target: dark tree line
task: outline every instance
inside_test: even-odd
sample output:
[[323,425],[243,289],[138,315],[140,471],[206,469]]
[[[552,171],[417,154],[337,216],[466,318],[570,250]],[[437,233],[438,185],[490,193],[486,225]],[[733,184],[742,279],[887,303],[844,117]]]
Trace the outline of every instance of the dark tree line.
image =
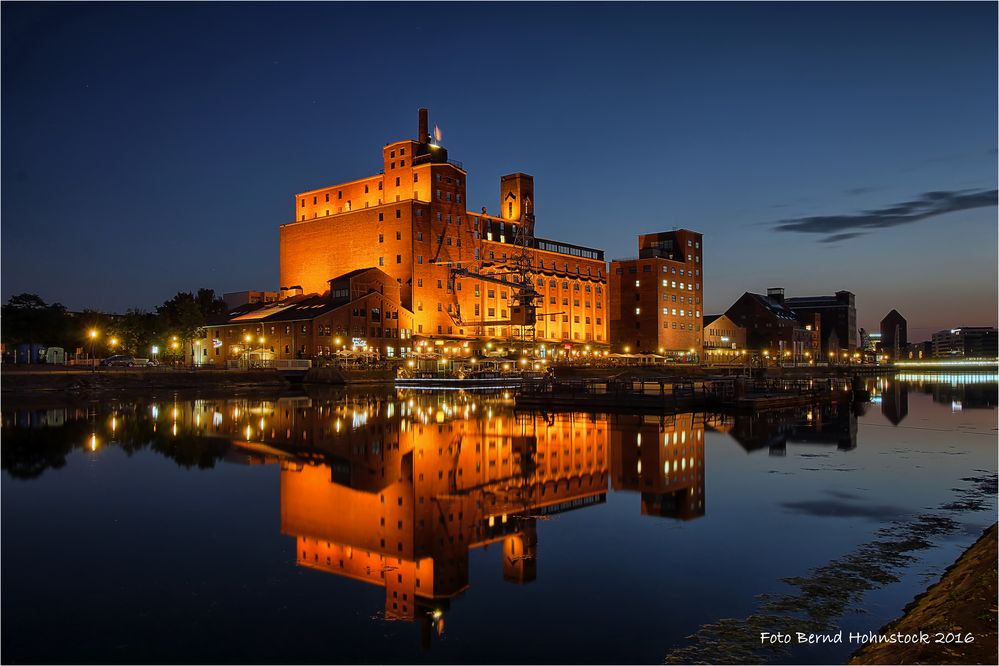
[[[30,343],[61,347],[71,352],[80,347],[99,356],[117,352],[146,357],[155,344],[165,358],[180,358],[199,335],[209,316],[225,313],[224,301],[211,289],[202,288],[194,292],[180,292],[150,312],[134,308],[121,315],[113,315],[93,310],[71,313],[60,303],[48,304],[36,294],[26,293],[12,296],[2,308],[0,336],[7,345]],[[98,334],[94,339],[89,336],[92,330]]]

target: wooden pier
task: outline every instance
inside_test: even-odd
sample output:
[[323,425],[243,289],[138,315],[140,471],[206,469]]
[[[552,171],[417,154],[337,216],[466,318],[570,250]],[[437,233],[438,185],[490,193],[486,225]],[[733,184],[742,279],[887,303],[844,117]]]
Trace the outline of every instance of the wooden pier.
[[581,411],[649,413],[668,413],[705,410],[747,412],[774,409],[824,402],[864,400],[868,397],[859,380],[853,378],[795,379],[767,378],[737,378],[723,377],[698,380],[670,377],[657,378],[620,376],[604,379],[561,380],[549,378],[526,382],[516,397],[517,407],[544,409],[548,411]]

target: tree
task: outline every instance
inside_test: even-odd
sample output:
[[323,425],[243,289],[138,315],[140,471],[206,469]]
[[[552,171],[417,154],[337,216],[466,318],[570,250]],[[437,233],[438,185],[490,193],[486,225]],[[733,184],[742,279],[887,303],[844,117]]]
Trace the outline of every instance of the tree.
[[54,346],[73,347],[75,340],[72,318],[61,303],[46,304],[37,294],[23,293],[12,297],[2,308],[2,338],[5,343],[15,344],[24,343],[39,343]]
[[162,333],[158,316],[138,309],[131,309],[111,324],[110,334],[118,338],[121,352],[141,357],[145,357],[150,354],[151,347],[158,341]]
[[221,298],[216,296],[213,289],[199,288],[194,298],[198,304],[200,310],[206,318],[213,315],[225,314],[226,310],[225,301]]
[[[202,329],[205,323],[206,316],[197,298],[191,292],[179,292],[174,297],[163,303],[157,310],[161,322],[168,331],[170,340],[165,341],[164,352],[165,356],[173,356],[177,351],[177,347],[189,346],[193,358],[193,341],[202,337]],[[202,289],[199,293],[205,292],[208,296],[205,300],[205,306],[211,308],[214,300],[214,291]],[[178,344],[175,348],[173,337],[177,338]]]

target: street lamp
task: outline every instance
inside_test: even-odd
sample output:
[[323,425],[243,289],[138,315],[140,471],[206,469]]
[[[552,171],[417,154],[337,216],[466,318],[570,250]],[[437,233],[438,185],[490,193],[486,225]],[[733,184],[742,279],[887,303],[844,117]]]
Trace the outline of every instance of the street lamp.
[[91,343],[91,352],[92,368],[92,372],[96,372],[96,365],[95,350],[96,340],[98,336],[98,331],[95,329],[90,329],[88,333]]

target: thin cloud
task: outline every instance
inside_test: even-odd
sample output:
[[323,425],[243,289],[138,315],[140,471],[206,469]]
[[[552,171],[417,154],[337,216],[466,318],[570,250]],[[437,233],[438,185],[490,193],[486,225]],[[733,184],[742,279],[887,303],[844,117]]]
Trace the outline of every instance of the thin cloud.
[[968,190],[927,192],[912,200],[881,208],[853,214],[796,218],[780,221],[772,227],[777,231],[828,235],[821,242],[833,242],[854,238],[867,230],[893,227],[912,223],[953,212],[997,205],[997,190]]
[[833,243],[866,235],[864,232],[847,232],[849,233],[835,234],[820,240],[821,243]]

